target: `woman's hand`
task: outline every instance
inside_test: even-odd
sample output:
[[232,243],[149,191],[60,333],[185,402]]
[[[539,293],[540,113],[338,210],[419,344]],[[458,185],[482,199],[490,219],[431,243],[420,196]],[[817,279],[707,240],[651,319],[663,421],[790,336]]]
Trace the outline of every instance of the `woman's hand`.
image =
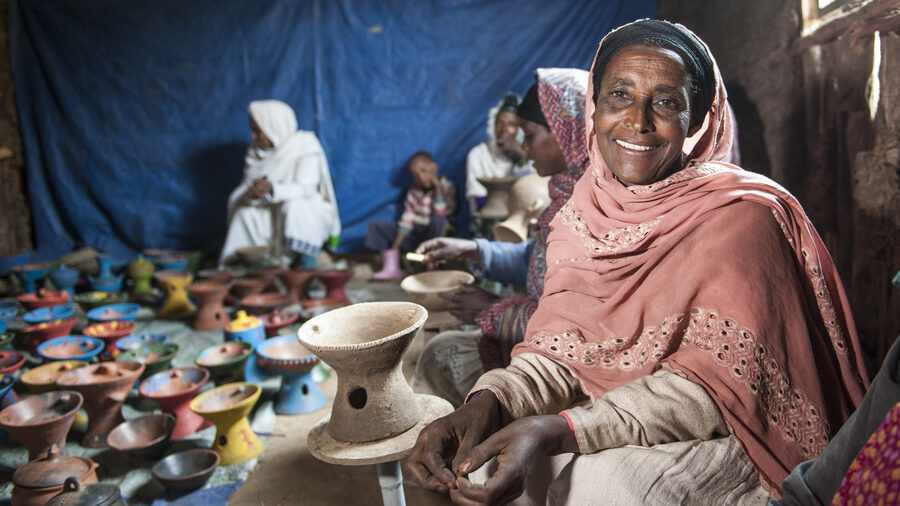
[[267,194],[271,194],[273,190],[272,185],[265,176],[260,178],[255,179],[247,190],[247,196],[253,200],[263,198]]
[[423,242],[416,250],[417,253],[426,255],[425,261],[431,264],[447,260],[467,259],[477,263],[482,259],[476,242],[472,240],[467,239],[440,237]]
[[407,475],[411,477],[422,487],[434,491],[445,493],[456,486],[456,477],[454,472],[462,461],[469,457],[469,451],[502,426],[500,403],[491,391],[483,391],[473,399],[452,413],[433,422],[421,431],[405,465]]
[[446,302],[446,310],[457,319],[464,323],[475,323],[477,316],[492,305],[500,297],[477,286],[461,284],[458,289],[451,292],[441,293],[440,295]]
[[[534,474],[535,466],[546,464],[544,457],[561,453],[578,452],[577,441],[565,418],[558,415],[524,417],[517,420],[492,435],[469,452],[468,457],[459,465],[456,486],[450,490],[450,496],[453,501],[461,505],[504,504],[520,496],[524,491],[526,481],[530,475]],[[497,461],[497,468],[482,486],[470,482],[466,476],[495,457]]]
[[523,147],[514,137],[510,137],[500,140],[498,138],[498,147],[505,156],[515,163],[518,163],[525,159],[527,156]]

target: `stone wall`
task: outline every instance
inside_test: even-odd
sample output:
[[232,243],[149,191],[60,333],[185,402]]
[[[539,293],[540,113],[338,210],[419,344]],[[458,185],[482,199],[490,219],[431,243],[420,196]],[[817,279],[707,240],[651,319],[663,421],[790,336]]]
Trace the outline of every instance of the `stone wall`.
[[31,231],[31,212],[26,195],[24,168],[24,161],[15,105],[13,99],[13,87],[9,56],[8,35],[8,0],[0,0],[0,258],[33,249],[33,241]]
[[797,196],[825,241],[838,266],[850,300],[870,369],[876,368],[900,330],[900,291],[892,288],[889,280],[900,267],[900,186],[900,69],[886,62],[896,62],[900,49],[900,32],[889,23],[882,35],[881,98],[874,121],[869,115],[867,85],[873,66],[874,35],[862,30],[804,48],[799,43],[802,20],[799,0],[758,0],[751,2],[724,2],[720,0],[659,0],[659,17],[683,23],[705,39],[719,62],[738,121],[742,166],[773,178]]

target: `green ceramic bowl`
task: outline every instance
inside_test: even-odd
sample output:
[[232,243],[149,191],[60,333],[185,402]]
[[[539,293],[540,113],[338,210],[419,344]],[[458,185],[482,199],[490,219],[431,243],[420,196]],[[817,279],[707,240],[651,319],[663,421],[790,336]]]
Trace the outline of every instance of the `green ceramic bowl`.
[[124,352],[116,359],[119,361],[132,361],[145,364],[145,369],[141,376],[142,379],[171,367],[171,362],[179,350],[179,346],[174,343],[154,343]]
[[97,292],[87,292],[74,295],[74,300],[80,305],[85,313],[92,309],[106,305],[120,303],[125,301],[124,295],[121,293]]

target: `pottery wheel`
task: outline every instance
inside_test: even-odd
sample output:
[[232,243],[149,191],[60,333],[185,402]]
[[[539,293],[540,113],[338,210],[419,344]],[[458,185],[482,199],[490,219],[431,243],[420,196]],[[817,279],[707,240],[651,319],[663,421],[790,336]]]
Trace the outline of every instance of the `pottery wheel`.
[[453,411],[452,405],[442,398],[425,394],[416,394],[416,398],[423,413],[422,418],[418,423],[406,431],[394,437],[370,442],[354,443],[339,441],[331,437],[327,430],[330,415],[319,421],[308,434],[307,443],[310,453],[318,459],[331,464],[352,466],[367,465],[399,460],[407,456],[413,447],[421,430],[432,421]]

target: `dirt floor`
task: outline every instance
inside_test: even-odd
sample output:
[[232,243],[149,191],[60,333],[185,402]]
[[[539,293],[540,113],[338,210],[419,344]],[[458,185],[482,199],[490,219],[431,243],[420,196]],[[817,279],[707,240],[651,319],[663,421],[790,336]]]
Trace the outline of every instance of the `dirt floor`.
[[[308,452],[306,441],[308,432],[318,421],[330,412],[330,401],[327,406],[312,414],[291,416],[277,416],[274,432],[258,466],[230,498],[229,504],[279,505],[288,504],[321,505],[381,505],[381,493],[374,465],[354,467],[338,466],[319,461]],[[356,276],[348,283],[348,290],[368,290],[379,300],[410,300],[400,287],[398,282],[367,283],[371,271],[367,265],[356,264]],[[452,503],[444,496],[426,491],[405,479],[404,487],[407,505],[448,505]],[[423,345],[423,336],[421,332],[414,341],[403,365],[408,378],[414,368],[415,361]],[[333,399],[337,385],[336,377],[333,373],[330,378],[320,386],[329,400]]]

